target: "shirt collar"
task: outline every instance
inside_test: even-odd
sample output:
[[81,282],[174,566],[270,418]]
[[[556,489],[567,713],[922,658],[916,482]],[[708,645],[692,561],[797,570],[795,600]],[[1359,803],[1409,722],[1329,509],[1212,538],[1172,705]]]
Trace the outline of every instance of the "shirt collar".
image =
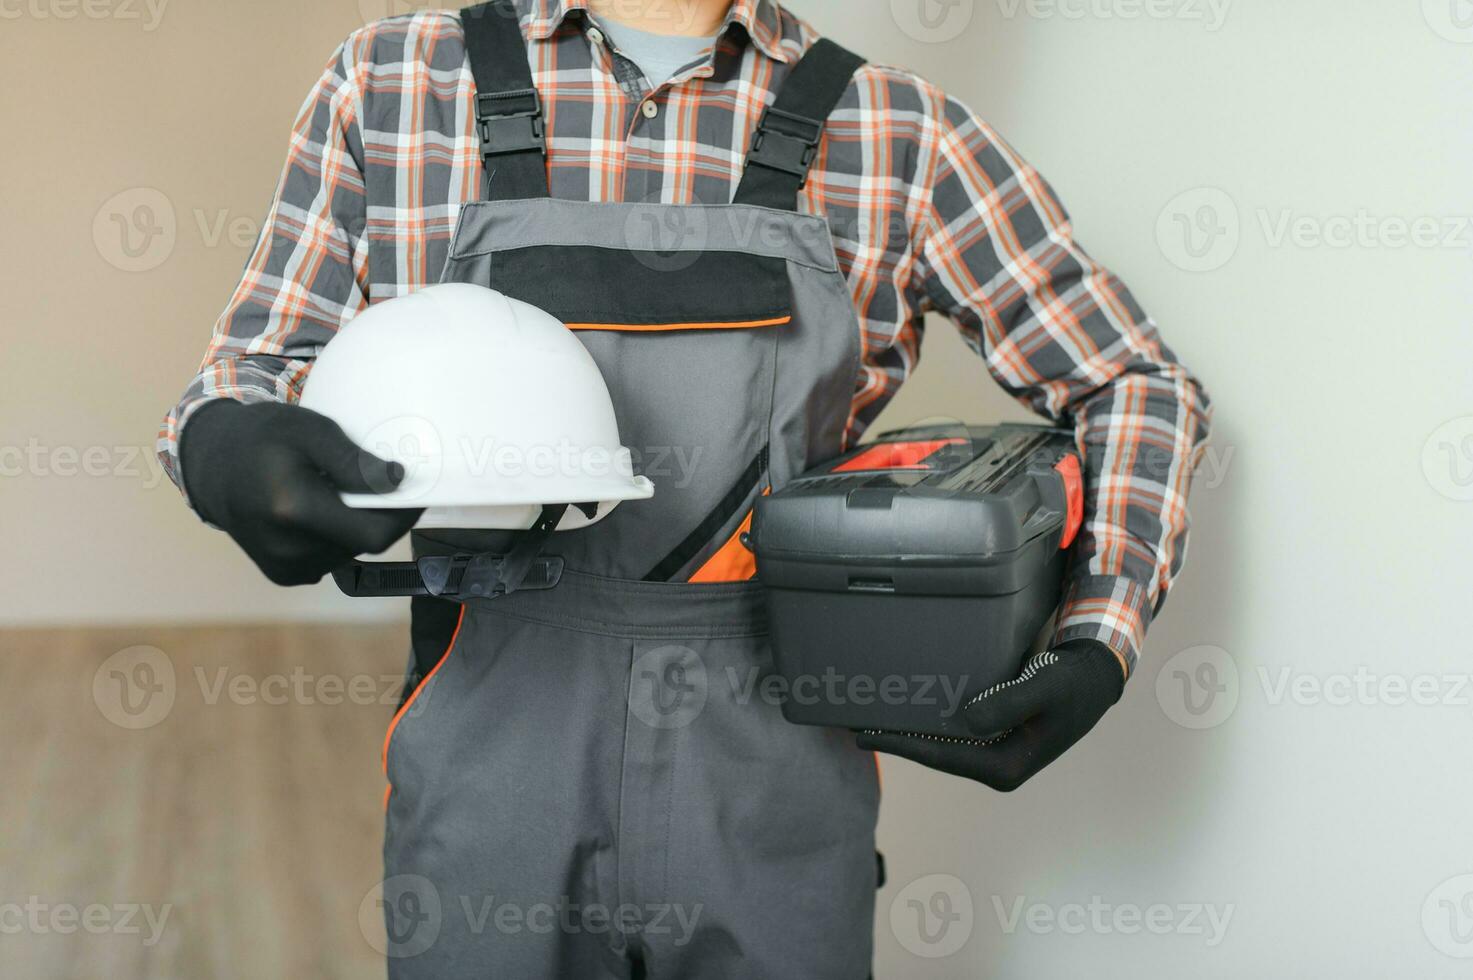
[[[741,25],[761,52],[773,59],[785,63],[791,62],[791,54],[783,47],[779,6],[772,0],[734,0],[719,33],[724,35],[734,22]],[[572,12],[587,10],[590,0],[531,0],[528,33],[531,38],[541,41],[549,38]]]

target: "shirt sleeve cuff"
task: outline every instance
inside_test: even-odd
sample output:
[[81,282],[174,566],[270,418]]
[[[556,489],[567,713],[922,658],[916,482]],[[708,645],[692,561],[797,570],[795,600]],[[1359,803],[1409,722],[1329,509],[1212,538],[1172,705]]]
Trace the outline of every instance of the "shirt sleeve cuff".
[[1080,575],[1068,584],[1057,622],[1052,645],[1079,638],[1091,639],[1103,643],[1115,653],[1127,678],[1133,674],[1152,613],[1148,587],[1128,577],[1103,575]]
[[178,489],[188,505],[193,508],[184,480],[179,451],[181,435],[188,421],[199,409],[217,398],[227,397],[246,404],[254,402],[272,400],[268,394],[249,388],[241,387],[233,390],[227,395],[208,395],[189,398],[182,402],[165,419],[160,429],[156,448],[158,458],[166,473]]

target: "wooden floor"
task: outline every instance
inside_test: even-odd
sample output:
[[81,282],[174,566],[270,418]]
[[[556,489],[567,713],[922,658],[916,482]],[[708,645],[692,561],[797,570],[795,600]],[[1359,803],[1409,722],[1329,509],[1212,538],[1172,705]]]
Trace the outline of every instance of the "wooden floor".
[[382,804],[381,742],[396,701],[407,644],[406,626],[292,628],[194,628],[0,632],[0,760],[0,978],[380,978],[384,971],[372,907],[360,926],[360,908],[379,877]]

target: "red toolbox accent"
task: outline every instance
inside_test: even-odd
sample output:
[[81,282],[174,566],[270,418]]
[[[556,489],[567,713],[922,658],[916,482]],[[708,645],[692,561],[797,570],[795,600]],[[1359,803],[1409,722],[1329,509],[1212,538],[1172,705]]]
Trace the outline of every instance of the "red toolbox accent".
[[1078,457],[1069,454],[1054,467],[1061,475],[1064,481],[1067,505],[1066,522],[1061,539],[1060,548],[1067,549],[1072,545],[1083,523],[1083,481]]
[[833,468],[831,472],[852,472],[903,469],[925,470],[931,468],[923,462],[944,447],[963,444],[963,438],[902,442],[881,442],[861,450],[858,454]]

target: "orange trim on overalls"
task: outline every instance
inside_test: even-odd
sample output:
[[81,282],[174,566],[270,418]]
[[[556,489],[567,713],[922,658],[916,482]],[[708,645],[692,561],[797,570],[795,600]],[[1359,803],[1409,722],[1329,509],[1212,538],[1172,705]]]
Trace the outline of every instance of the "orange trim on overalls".
[[692,583],[710,583],[744,581],[751,579],[756,573],[755,556],[740,539],[750,530],[754,512],[749,511],[732,536],[688,579]]
[[792,321],[792,314],[781,317],[759,320],[724,322],[697,322],[653,324],[575,323],[565,324],[570,330],[596,330],[642,332],[653,332],[712,329],[733,329],[756,328],[786,324]]
[[[756,574],[755,555],[741,539],[750,530],[754,512],[749,510],[741,523],[718,551],[692,575],[689,581],[693,583],[715,583],[751,580]],[[771,491],[770,486],[762,490],[762,496],[768,495]]]
[[[417,685],[393,717],[387,729],[382,748],[382,771],[387,779],[387,757],[391,740],[396,729],[403,717],[426,686],[447,660],[454,647],[464,621],[466,606],[462,604],[455,628],[445,650],[435,665]],[[383,802],[386,810],[394,787],[390,783],[386,788]]]

